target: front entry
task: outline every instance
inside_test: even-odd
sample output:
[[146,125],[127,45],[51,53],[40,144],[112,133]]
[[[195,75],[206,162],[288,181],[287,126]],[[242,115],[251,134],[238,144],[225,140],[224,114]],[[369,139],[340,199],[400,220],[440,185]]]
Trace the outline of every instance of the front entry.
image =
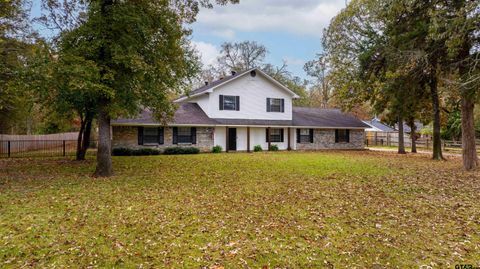
[[236,144],[237,136],[237,129],[235,128],[228,128],[228,150],[236,150],[237,148],[237,142]]

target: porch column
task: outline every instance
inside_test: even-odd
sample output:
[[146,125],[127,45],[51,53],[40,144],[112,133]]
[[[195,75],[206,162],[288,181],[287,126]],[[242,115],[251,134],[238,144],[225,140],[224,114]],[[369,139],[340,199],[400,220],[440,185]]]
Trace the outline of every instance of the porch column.
[[291,150],[291,140],[290,142],[291,138],[290,140],[291,133],[290,135],[291,129],[289,126],[287,129],[288,134],[287,132],[288,142],[287,150]]
[[251,127],[247,126],[247,152],[250,152],[250,128]]
[[270,127],[267,127],[267,137],[268,145],[268,149],[269,151],[271,146],[270,135]]
[[228,133],[229,129],[227,125],[226,128],[226,133],[225,131],[226,139],[226,146],[225,148],[227,153],[229,150],[229,135]]

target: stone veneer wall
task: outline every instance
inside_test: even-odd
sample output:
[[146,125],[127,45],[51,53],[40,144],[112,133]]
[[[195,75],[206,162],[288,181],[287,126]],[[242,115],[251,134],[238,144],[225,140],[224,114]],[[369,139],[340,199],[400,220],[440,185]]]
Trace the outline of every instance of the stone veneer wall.
[[314,129],[314,134],[313,143],[296,143],[296,150],[305,150],[328,149],[364,149],[364,130],[350,130],[350,138],[349,143],[335,143],[335,129]]
[[154,148],[163,149],[167,147],[178,146],[190,146],[199,148],[203,152],[211,152],[214,142],[214,127],[196,127],[196,144],[172,144],[173,140],[173,131],[172,127],[164,127],[164,144],[160,145],[156,144],[138,145],[138,126],[112,126],[112,148],[122,147],[133,148]]

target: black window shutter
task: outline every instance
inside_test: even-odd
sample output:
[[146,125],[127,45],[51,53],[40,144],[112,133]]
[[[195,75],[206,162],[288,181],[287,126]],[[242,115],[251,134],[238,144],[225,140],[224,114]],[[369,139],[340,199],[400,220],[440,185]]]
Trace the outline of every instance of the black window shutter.
[[144,127],[138,127],[138,145],[143,145],[143,135]]
[[224,105],[223,107],[224,101],[224,97],[223,95],[219,95],[219,110],[224,110]]
[[350,131],[348,128],[346,131],[346,142],[349,143],[350,141]]
[[339,141],[339,134],[338,129],[335,129],[335,143],[338,143]]
[[174,130],[172,130],[173,132],[173,137],[172,135],[173,140],[173,144],[178,144],[178,128],[176,127],[171,128]]
[[296,139],[297,143],[300,143],[300,129],[297,128],[296,131]]
[[314,129],[310,129],[309,131],[310,139],[310,143],[313,143],[314,141],[313,142],[314,138]]
[[192,144],[196,144],[196,127],[191,127],[191,142]]
[[281,139],[280,143],[281,142],[284,142],[284,129],[282,128],[280,133]]
[[159,127],[158,130],[158,143],[160,144],[164,144],[164,129],[163,127]]
[[281,112],[284,112],[284,99],[281,99]]
[[236,110],[239,111],[240,109],[240,97],[238,96],[236,96]]
[[267,98],[266,101],[266,111],[268,112],[272,111],[270,109],[270,98]]
[[269,130],[270,129],[266,128],[266,142],[269,142]]

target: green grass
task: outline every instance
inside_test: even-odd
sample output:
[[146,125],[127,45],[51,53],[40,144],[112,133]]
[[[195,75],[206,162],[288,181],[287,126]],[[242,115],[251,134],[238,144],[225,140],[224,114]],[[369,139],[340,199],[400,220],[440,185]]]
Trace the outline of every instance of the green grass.
[[94,161],[78,162],[57,159],[43,160],[12,159],[0,161],[0,268],[35,267],[106,267],[125,268],[192,267],[259,268],[264,266],[286,268],[419,268],[422,264],[436,268],[453,268],[455,264],[468,263],[478,266],[480,259],[480,174],[463,172],[460,160],[452,157],[448,161],[434,162],[425,155],[398,156],[392,153],[372,152],[264,152],[266,153],[208,154],[176,156],[114,157],[115,176],[108,179],[95,179],[90,176],[94,168]]

